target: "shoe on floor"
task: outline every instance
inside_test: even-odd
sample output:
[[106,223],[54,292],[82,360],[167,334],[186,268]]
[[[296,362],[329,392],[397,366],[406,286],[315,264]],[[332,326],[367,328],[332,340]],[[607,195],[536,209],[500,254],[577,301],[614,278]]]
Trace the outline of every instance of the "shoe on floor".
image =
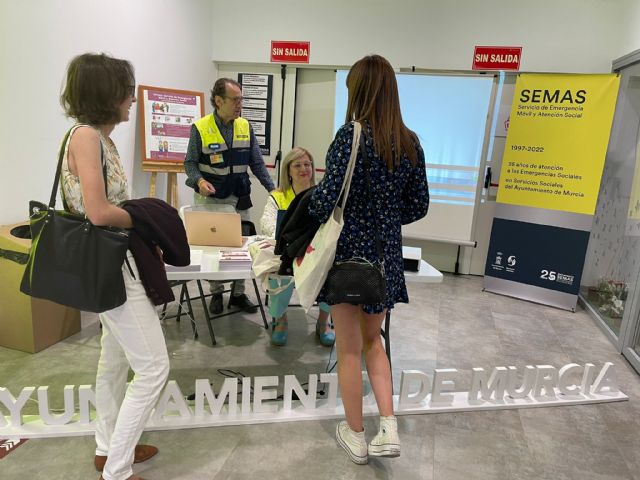
[[230,305],[235,306],[241,308],[244,312],[249,313],[257,313],[258,309],[257,305],[253,305],[245,293],[240,295],[232,295],[230,301]]
[[[158,449],[154,446],[140,444],[142,445],[136,445],[134,455],[134,463],[141,463],[153,457],[158,453]],[[97,471],[102,471],[103,469],[108,457],[100,455],[95,455],[94,461],[94,465]]]
[[364,430],[361,432],[353,432],[346,421],[340,421],[336,428],[336,439],[339,445],[345,450],[352,461],[357,464],[362,465],[368,463],[367,446],[364,434]]
[[213,314],[219,314],[223,312],[223,297],[221,293],[219,294],[212,294],[209,306],[209,311]]
[[271,344],[275,346],[282,346],[286,345],[288,338],[288,322],[285,314],[280,320],[274,320],[272,324],[273,328],[271,335]]
[[319,339],[320,343],[324,346],[330,347],[334,345],[335,341],[335,333],[333,330],[327,331],[325,325],[322,326],[322,332],[320,323],[316,322],[316,334]]
[[368,447],[368,454],[372,456],[385,457],[396,457],[400,456],[400,442],[397,430],[397,420],[395,416],[390,416],[386,417],[380,416],[380,428],[378,433],[370,443]]

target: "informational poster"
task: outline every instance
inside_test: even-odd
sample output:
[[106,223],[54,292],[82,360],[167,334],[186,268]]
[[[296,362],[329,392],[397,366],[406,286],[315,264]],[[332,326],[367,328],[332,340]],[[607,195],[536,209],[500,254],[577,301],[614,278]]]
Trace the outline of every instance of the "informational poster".
[[576,308],[583,267],[607,149],[620,79],[615,75],[522,74],[518,77],[510,116],[484,280],[485,290],[571,310]]
[[271,115],[273,75],[264,74],[238,73],[238,81],[241,85],[243,99],[241,116],[250,122],[263,155],[270,155],[271,123]]
[[619,77],[613,74],[599,75],[522,74],[517,79],[501,173],[497,201],[502,203],[593,215],[595,209],[619,84]]
[[138,97],[141,107],[141,130],[143,134],[142,146],[143,150],[142,159],[143,167],[177,164],[183,164],[186,153],[192,124],[204,115],[204,94],[200,92],[195,92],[140,85],[139,88]]

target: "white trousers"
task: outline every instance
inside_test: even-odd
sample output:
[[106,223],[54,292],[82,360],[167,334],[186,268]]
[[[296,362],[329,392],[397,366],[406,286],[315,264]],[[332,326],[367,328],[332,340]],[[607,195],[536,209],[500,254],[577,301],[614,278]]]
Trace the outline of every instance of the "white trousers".
[[[96,455],[109,455],[102,475],[105,480],[121,480],[131,476],[135,447],[164,386],[169,373],[169,362],[165,340],[156,311],[146,294],[131,252],[126,253],[135,278],[131,274],[125,262],[123,270],[127,299],[123,305],[99,315],[102,326],[101,352],[96,379]],[[130,367],[135,375],[127,388],[127,379]]]

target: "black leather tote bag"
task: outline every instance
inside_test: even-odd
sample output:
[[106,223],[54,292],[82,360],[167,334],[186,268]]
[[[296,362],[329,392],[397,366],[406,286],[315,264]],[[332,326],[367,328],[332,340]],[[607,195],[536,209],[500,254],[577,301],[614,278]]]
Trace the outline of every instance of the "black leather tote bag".
[[[95,226],[86,217],[69,212],[63,195],[64,210],[55,210],[56,193],[59,181],[65,148],[69,138],[70,130],[62,143],[51,196],[48,205],[32,200],[29,205],[32,243],[28,260],[20,287],[21,292],[34,297],[50,300],[56,303],[86,311],[100,313],[122,305],[126,300],[126,292],[121,268],[124,262],[129,243],[129,233],[127,229]],[[103,172],[106,192],[106,166],[102,157]]]

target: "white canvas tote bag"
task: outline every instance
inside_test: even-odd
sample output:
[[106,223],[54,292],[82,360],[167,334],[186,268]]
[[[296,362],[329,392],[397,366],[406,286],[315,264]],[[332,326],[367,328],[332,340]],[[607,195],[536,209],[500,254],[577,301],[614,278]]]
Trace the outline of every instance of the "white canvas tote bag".
[[[358,122],[354,122],[354,132],[349,163],[347,167],[344,179],[335,208],[327,221],[320,226],[303,256],[294,259],[293,270],[296,290],[302,306],[307,312],[314,303],[326,279],[328,273],[333,264],[338,241],[344,224],[343,215],[349,193],[352,175],[355,168],[357,153],[358,155],[361,126]],[[339,198],[344,191],[344,198],[341,205],[339,205]]]
[[250,244],[248,249],[252,259],[252,269],[255,276],[258,281],[262,282],[263,286],[268,285],[267,279],[269,274],[276,273],[280,267],[281,261],[280,256],[274,255],[275,239],[268,239],[258,240]]

